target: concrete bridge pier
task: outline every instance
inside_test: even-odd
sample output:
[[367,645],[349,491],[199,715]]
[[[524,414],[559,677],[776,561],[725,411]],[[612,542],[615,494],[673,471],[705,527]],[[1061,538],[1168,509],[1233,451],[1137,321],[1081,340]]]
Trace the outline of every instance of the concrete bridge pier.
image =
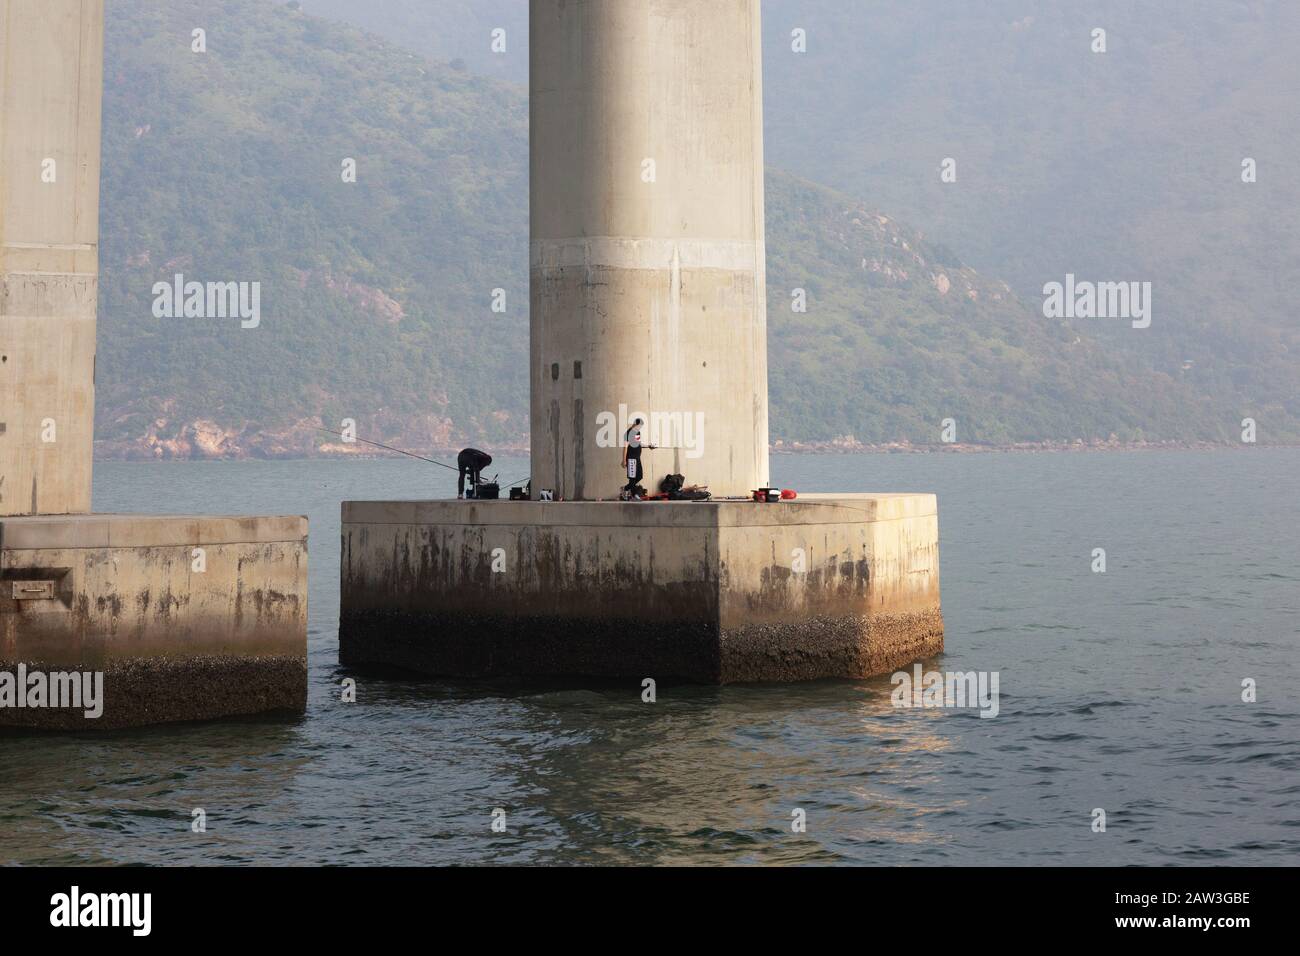
[[[470,677],[579,676],[680,679],[717,683],[869,676],[942,651],[937,502],[928,494],[800,496],[795,502],[755,503],[749,492],[769,485],[760,0],[531,0],[531,426],[533,495],[552,490],[555,502],[344,502],[340,658],[344,664],[390,664],[434,674]],[[617,502],[623,429],[638,411],[650,427],[644,486],[653,491],[669,472],[711,489],[714,502]]]
[[[306,520],[300,517],[203,517],[91,514],[104,0],[0,0],[0,726],[97,729],[278,710],[303,711],[306,699]],[[68,689],[71,674],[99,675],[104,693],[102,713],[88,718],[85,707],[55,706],[51,686]]]
[[628,418],[640,412],[647,422],[655,466],[708,486],[715,495],[744,495],[769,483],[761,36],[758,0],[641,0],[635,3],[535,0],[530,4],[531,310],[531,442],[533,486],[569,500],[615,498],[620,484],[619,449]]

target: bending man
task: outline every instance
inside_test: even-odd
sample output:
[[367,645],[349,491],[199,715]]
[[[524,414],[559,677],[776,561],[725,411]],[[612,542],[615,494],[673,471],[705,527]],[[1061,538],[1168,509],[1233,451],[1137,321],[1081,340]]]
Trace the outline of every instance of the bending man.
[[467,475],[469,480],[471,497],[477,497],[477,488],[480,482],[481,471],[492,463],[492,457],[483,451],[472,448],[467,448],[459,452],[457,461],[458,469],[458,490],[457,499],[465,498],[464,488]]

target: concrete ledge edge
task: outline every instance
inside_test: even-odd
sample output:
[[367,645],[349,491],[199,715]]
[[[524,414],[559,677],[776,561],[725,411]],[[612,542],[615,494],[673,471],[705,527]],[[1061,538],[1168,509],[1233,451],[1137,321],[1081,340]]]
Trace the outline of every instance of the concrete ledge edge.
[[86,514],[76,515],[0,517],[0,548],[6,551],[65,549],[71,550],[202,545],[211,546],[247,544],[306,543],[309,525],[305,516],[219,516]]

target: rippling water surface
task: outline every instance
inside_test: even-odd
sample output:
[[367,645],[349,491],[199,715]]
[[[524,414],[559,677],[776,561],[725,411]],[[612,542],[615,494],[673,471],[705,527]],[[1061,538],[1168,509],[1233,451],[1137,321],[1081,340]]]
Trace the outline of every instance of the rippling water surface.
[[[937,491],[947,652],[930,664],[945,670],[1000,671],[1001,714],[892,708],[889,679],[721,688],[660,685],[658,703],[642,704],[638,682],[592,686],[495,685],[358,674],[359,703],[339,703],[336,630],[340,499],[447,496],[455,475],[415,461],[97,464],[95,502],[99,511],[306,513],[311,518],[310,701],[304,718],[244,720],[100,734],[0,737],[0,863],[669,863],[1064,864],[1295,863],[1300,855],[1300,478],[1300,449],[1260,451],[773,457],[779,483],[806,491]],[[1241,681],[1258,680],[1259,702],[1241,703]],[[1107,574],[1091,573],[1092,550],[1107,549]],[[505,808],[509,832],[491,832],[491,811]],[[189,830],[194,807],[207,812],[207,833]],[[526,462],[501,462],[503,479],[527,473]],[[807,812],[807,833],[790,832],[795,807]],[[1090,830],[1097,806],[1108,813],[1105,834]]]

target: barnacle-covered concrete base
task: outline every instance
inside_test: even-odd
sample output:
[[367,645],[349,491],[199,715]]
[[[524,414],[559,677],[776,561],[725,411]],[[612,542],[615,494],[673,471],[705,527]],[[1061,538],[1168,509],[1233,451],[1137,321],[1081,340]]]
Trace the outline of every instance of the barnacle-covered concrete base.
[[[307,523],[304,517],[207,517],[86,514],[0,518],[0,726],[90,730],[278,711],[303,712],[306,705]],[[90,717],[85,691],[94,696],[94,674],[102,683],[101,713]],[[79,687],[82,699],[69,706],[75,677],[92,679]]]
[[346,665],[379,664],[453,677],[615,677],[680,679],[714,684],[866,677],[942,652],[936,497],[929,494],[812,495],[770,505],[747,502],[345,502],[343,506],[340,662]]

